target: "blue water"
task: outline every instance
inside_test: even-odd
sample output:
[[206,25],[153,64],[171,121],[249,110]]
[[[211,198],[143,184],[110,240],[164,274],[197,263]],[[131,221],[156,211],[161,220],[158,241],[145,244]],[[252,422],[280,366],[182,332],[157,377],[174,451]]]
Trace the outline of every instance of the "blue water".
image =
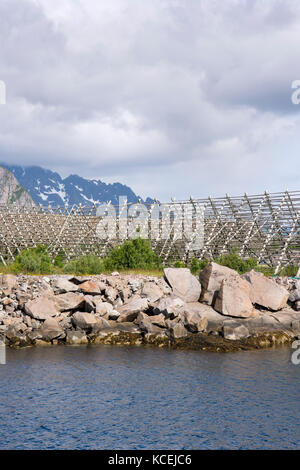
[[300,443],[300,367],[290,363],[291,350],[287,348],[272,350],[224,354],[162,350],[153,348],[104,346],[56,347],[7,350],[7,365],[0,365],[0,449],[257,449],[289,449],[298,448]]

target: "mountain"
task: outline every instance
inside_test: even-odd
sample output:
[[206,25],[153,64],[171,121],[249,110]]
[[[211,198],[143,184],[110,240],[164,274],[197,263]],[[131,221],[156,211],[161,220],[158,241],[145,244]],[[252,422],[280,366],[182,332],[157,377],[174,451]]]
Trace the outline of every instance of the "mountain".
[[[50,205],[55,207],[69,205],[69,206],[81,204],[85,206],[111,201],[112,204],[119,204],[119,196],[126,196],[129,203],[136,203],[140,198],[133,192],[131,188],[120,183],[107,184],[99,180],[91,180],[83,178],[77,175],[71,175],[63,179],[58,173],[38,166],[24,166],[2,164],[4,167],[11,171],[20,184],[26,189],[36,204],[46,206]],[[148,197],[145,202],[150,203],[154,201]]]
[[18,205],[28,207],[34,206],[34,201],[24,187],[20,185],[13,173],[6,168],[0,166],[0,189],[1,187],[0,196],[0,204],[8,204],[15,203]]

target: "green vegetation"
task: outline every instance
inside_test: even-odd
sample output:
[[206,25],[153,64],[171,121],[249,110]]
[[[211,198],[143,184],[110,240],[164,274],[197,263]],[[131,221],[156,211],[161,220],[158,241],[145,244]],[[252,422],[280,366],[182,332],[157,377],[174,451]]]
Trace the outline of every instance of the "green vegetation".
[[[87,275],[106,273],[117,271],[136,274],[160,276],[163,274],[162,269],[163,268],[161,259],[154,253],[148,240],[137,238],[136,239],[125,241],[123,244],[112,249],[105,258],[101,259],[97,255],[89,254],[78,257],[67,261],[65,252],[62,250],[57,253],[53,261],[51,259],[46,246],[39,245],[36,247],[25,249],[16,255],[14,262],[5,266],[4,264],[0,265],[0,271],[3,273],[46,274],[61,274],[66,273],[70,274]],[[219,264],[233,269],[242,274],[253,269],[267,276],[274,276],[274,268],[266,265],[258,265],[254,258],[248,258],[244,259],[239,256],[235,250],[231,252],[217,257],[213,261]],[[207,258],[200,260],[194,257],[191,261],[188,266],[193,274],[196,275],[211,261]],[[288,266],[281,269],[278,274],[281,276],[296,276],[298,270],[298,266]],[[170,265],[179,268],[183,268],[186,266],[184,262],[177,260]]]
[[63,266],[63,272],[73,274],[83,275],[88,274],[101,274],[104,270],[104,263],[99,257],[89,254],[91,255],[86,255],[79,258],[71,260]]
[[66,255],[64,251],[62,250],[60,250],[58,254],[55,256],[54,261],[54,266],[58,268],[63,268],[66,262]]
[[178,260],[174,262],[173,266],[176,268],[185,268],[185,263],[179,260]]
[[[244,259],[239,256],[236,251],[232,251],[232,252],[221,255],[213,260],[216,263],[227,267],[235,270],[239,273],[242,274],[253,269],[257,268],[257,262],[254,258],[250,258]],[[205,258],[201,260],[197,260],[196,258],[192,258],[190,266],[190,269],[193,274],[197,274],[198,273],[209,264],[212,260]]]
[[210,263],[210,260],[206,258],[199,260],[198,259],[194,257],[195,258],[192,258],[190,266],[190,271],[191,269],[192,274],[196,274],[200,272],[203,269]]
[[281,276],[296,277],[298,270],[298,266],[289,265],[291,266],[286,266],[286,267],[281,269],[279,273],[280,277]]
[[15,261],[11,264],[9,266],[10,271],[14,273],[26,273],[47,274],[53,272],[53,268],[50,257],[47,252],[47,247],[40,245],[36,247],[23,250],[16,256]]
[[141,238],[138,238],[126,241],[120,246],[113,249],[103,261],[105,270],[115,270],[138,269],[157,269],[161,267],[161,259],[156,255],[152,249],[149,241]]
[[219,264],[235,270],[240,274],[242,274],[249,271],[257,266],[257,260],[253,258],[249,258],[245,259],[242,258],[234,251],[231,252],[223,255],[221,255],[217,258],[216,258],[215,262]]

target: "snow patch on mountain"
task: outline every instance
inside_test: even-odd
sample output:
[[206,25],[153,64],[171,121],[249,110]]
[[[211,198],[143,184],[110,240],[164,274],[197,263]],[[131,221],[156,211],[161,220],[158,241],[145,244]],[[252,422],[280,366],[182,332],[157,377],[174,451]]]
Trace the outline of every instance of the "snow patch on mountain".
[[[76,175],[71,175],[63,179],[58,173],[38,166],[24,166],[1,164],[12,172],[21,185],[26,189],[36,204],[46,206],[51,206],[55,207],[62,206],[71,206],[81,204],[85,206],[90,205],[103,203],[109,201],[113,204],[119,204],[119,196],[126,196],[129,203],[134,203],[142,199],[133,192],[131,188],[120,183],[107,184],[99,180],[89,180]],[[153,202],[153,199],[147,198],[145,202],[149,203]]]

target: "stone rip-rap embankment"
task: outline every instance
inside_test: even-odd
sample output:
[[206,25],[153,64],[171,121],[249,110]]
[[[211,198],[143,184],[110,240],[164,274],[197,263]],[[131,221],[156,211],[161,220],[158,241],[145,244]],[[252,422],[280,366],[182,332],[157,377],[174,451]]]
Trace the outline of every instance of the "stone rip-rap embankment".
[[287,278],[268,278],[254,271],[241,275],[229,268],[211,263],[195,278],[187,268],[167,268],[164,272],[164,278],[138,275],[122,275],[118,273],[85,277],[60,275],[48,276],[0,275],[0,340],[11,347],[19,347],[65,343],[69,345],[92,344],[155,345],[161,347],[196,349],[211,351],[230,351],[268,347],[292,342],[300,336],[300,281]]

